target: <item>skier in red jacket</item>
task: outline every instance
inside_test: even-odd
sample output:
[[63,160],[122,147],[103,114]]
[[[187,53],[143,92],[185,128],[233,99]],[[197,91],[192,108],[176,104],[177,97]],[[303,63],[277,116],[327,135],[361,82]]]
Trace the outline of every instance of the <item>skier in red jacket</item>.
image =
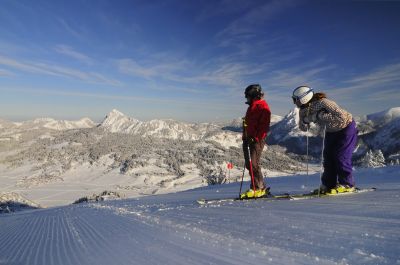
[[[264,98],[264,94],[260,85],[258,84],[251,84],[245,90],[245,96],[247,100],[246,104],[249,104],[243,124],[243,133],[242,137],[243,143],[243,149],[246,167],[253,175],[249,190],[241,194],[240,198],[242,199],[260,197],[265,196],[267,192],[266,186],[264,182],[262,172],[261,173],[260,161],[263,149],[265,145],[265,140],[270,127],[270,122],[271,112],[269,107]],[[251,159],[252,164],[250,168],[250,159]],[[249,156],[249,150],[250,152],[250,157]]]

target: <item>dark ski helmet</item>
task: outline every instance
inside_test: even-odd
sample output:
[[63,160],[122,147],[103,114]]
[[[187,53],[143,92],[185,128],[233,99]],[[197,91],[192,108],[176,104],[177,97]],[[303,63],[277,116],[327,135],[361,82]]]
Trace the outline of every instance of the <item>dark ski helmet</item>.
[[255,99],[261,99],[262,96],[264,96],[264,94],[260,85],[258,84],[252,84],[248,86],[247,86],[244,93],[246,98]]

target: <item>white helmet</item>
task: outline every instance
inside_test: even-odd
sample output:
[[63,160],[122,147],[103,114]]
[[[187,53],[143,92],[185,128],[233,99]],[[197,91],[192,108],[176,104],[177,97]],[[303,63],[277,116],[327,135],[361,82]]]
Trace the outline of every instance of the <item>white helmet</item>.
[[313,91],[313,89],[307,86],[300,86],[295,89],[294,89],[292,97],[294,103],[299,102],[303,105],[309,102],[312,98],[314,94]]

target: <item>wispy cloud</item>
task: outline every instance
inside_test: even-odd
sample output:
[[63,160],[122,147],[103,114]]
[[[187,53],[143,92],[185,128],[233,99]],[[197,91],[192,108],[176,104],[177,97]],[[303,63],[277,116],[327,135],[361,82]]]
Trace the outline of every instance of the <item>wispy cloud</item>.
[[394,89],[391,89],[383,91],[382,90],[378,90],[374,92],[368,94],[368,96],[366,99],[367,101],[371,101],[371,103],[375,103],[380,101],[382,102],[395,101],[399,102],[400,100],[400,93],[398,88]]
[[58,45],[55,47],[55,51],[59,53],[70,57],[87,64],[93,64],[93,59],[92,59],[88,56],[82,53],[76,51],[72,48],[66,45]]
[[141,64],[134,60],[125,58],[126,59],[122,59],[116,60],[116,63],[118,68],[121,73],[143,78],[148,79],[152,77],[156,77],[165,74],[159,70],[165,68],[165,66],[155,65],[149,65],[145,66],[144,64]]
[[253,37],[256,29],[259,29],[260,24],[265,22],[279,14],[287,8],[293,6],[296,2],[292,0],[273,0],[266,3],[260,6],[256,6],[251,9],[235,20],[231,22],[228,26],[217,34],[217,38],[225,41],[228,39],[232,40],[236,39],[242,39],[244,40]]
[[51,65],[46,63],[38,62],[32,62],[20,61],[0,55],[0,65],[8,66],[17,70],[37,74],[42,74],[55,76],[66,77],[83,81],[89,83],[95,83],[109,85],[114,86],[118,86],[123,85],[121,81],[109,78],[108,78],[98,73],[80,71],[74,69],[56,65]]
[[5,91],[9,91],[26,93],[37,94],[49,95],[62,96],[79,97],[96,98],[100,99],[119,100],[125,100],[142,101],[165,102],[177,102],[172,100],[166,99],[161,99],[152,97],[150,98],[134,96],[121,96],[105,94],[97,93],[92,93],[78,92],[68,91],[57,89],[45,89],[23,88],[8,88],[0,87],[0,90]]
[[121,59],[116,61],[119,72],[153,81],[161,80],[159,79],[170,81],[175,83],[177,87],[187,88],[182,91],[193,93],[204,93],[207,87],[212,86],[216,86],[228,89],[236,86],[249,76],[255,75],[261,72],[263,66],[244,63],[218,58],[214,60],[206,66],[197,65],[184,59],[180,60],[172,59],[158,60],[160,59],[148,60],[145,64],[131,59]]
[[364,94],[369,92],[378,90],[399,89],[400,79],[400,63],[392,64],[381,66],[367,73],[360,74],[348,80],[344,81],[342,86],[336,89],[332,90],[332,92],[338,95],[344,92],[351,97],[355,93]]
[[215,0],[212,5],[206,5],[203,9],[199,11],[199,14],[195,17],[195,21],[200,22],[207,20],[211,18],[229,15],[232,14],[242,13],[244,9],[245,10],[250,6],[253,4],[249,1],[235,0],[221,0],[219,1]]
[[224,61],[226,62],[219,62],[215,63],[214,67],[210,68],[205,71],[198,74],[194,76],[184,79],[185,81],[195,83],[204,83],[217,86],[229,88],[236,87],[251,76],[257,75],[262,72],[263,66],[258,65],[254,65],[250,63]]
[[85,35],[72,27],[65,19],[61,18],[56,18],[56,19],[65,31],[67,32],[78,39],[82,40],[85,39]]
[[75,97],[98,99],[106,100],[111,101],[130,101],[143,103],[144,102],[166,104],[171,104],[175,106],[181,105],[190,106],[193,108],[205,107],[215,109],[230,109],[231,107],[223,102],[223,100],[213,98],[205,100],[194,99],[184,100],[172,98],[147,97],[127,95],[121,96],[113,94],[97,93],[91,93],[68,91],[54,88],[50,89],[42,89],[18,87],[0,87],[0,91],[8,91],[24,93],[25,94],[43,95],[64,96],[77,98]]
[[267,73],[266,77],[262,82],[273,88],[274,93],[278,94],[283,93],[287,93],[287,90],[291,90],[300,85],[311,85],[315,87],[324,87],[326,82],[323,77],[326,72],[334,69],[338,66],[331,64],[325,64],[324,60],[319,59],[303,64],[299,64],[292,67],[283,68],[277,69]]
[[20,62],[11,58],[6,57],[0,55],[0,64],[6,66],[11,67],[13,68],[21,71],[39,74],[55,75],[55,73],[45,68],[37,66],[31,63],[28,63]]
[[400,80],[400,63],[395,63],[397,64],[392,64],[381,67],[380,67],[365,75],[358,76],[352,79],[347,81],[348,83],[352,84],[356,84],[364,86],[374,87],[378,84],[391,84],[395,82],[398,84]]
[[10,76],[14,76],[14,74],[13,73],[9,71],[4,69],[0,69],[0,76],[7,76],[5,77]]

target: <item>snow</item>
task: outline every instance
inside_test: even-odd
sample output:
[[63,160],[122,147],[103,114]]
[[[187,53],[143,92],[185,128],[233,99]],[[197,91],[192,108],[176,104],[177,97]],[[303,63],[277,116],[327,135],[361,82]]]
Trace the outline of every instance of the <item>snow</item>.
[[115,109],[113,109],[106,117],[99,126],[107,131],[114,133],[122,133],[127,134],[140,135],[144,137],[149,136],[171,139],[192,140],[198,140],[204,137],[207,132],[217,130],[220,128],[215,125],[206,123],[198,124],[193,124],[175,121],[170,119],[161,120],[157,119],[146,121],[141,121],[127,116],[121,112]]
[[138,120],[131,118],[128,117],[121,112],[115,109],[113,109],[106,117],[101,124],[102,127],[106,128],[111,132],[127,132],[131,130],[131,128],[137,126],[138,123],[140,123]]
[[[198,168],[193,164],[182,164],[181,169],[185,173],[183,177],[178,178],[164,168],[156,166],[152,163],[150,165],[131,169],[127,174],[120,174],[120,168],[110,169],[110,165],[115,162],[108,155],[100,158],[94,165],[75,163],[71,163],[71,169],[64,174],[60,176],[59,181],[42,183],[34,181],[41,173],[41,171],[33,171],[36,165],[27,163],[22,167],[9,169],[4,165],[0,165],[0,171],[2,174],[0,177],[0,192],[13,192],[22,194],[27,198],[38,203],[44,207],[49,207],[60,206],[70,204],[79,198],[101,192],[105,190],[114,190],[120,192],[124,197],[131,198],[153,194],[160,194],[181,191],[205,185]],[[47,173],[54,173],[55,176],[59,176],[60,165],[55,165],[46,169]],[[27,185],[22,180],[21,176],[28,176],[32,181]],[[66,143],[59,143],[61,144],[52,146],[54,149],[63,147]],[[148,158],[151,162],[155,158]],[[235,172],[236,175],[240,175],[240,172]],[[0,159],[7,156],[4,154]]]
[[366,118],[366,119],[371,121],[376,124],[378,124],[382,126],[398,118],[400,118],[400,107],[395,107],[383,111],[367,115]]
[[207,140],[214,141],[218,143],[226,148],[233,147],[241,147],[242,143],[242,135],[237,133],[235,134],[231,132],[225,131],[223,131],[219,133],[207,138]]
[[24,122],[18,126],[30,126],[29,123],[37,124],[44,127],[44,128],[61,131],[64,130],[72,129],[85,128],[91,128],[95,126],[96,125],[93,121],[88,118],[83,118],[77,121],[60,120],[56,120],[51,118],[37,118],[39,119],[35,119],[32,121],[28,121]]
[[[372,169],[357,169],[354,174],[359,187],[376,187],[377,191],[344,196],[294,201],[254,201],[230,202],[201,206],[194,201],[200,198],[220,198],[237,196],[240,183],[235,183],[205,187],[175,193],[131,199],[74,205],[0,215],[0,264],[189,264],[400,264],[400,183],[399,166]],[[302,175],[266,178],[274,193],[301,192],[319,185],[319,173],[307,176]],[[249,187],[247,181],[243,187]]]

